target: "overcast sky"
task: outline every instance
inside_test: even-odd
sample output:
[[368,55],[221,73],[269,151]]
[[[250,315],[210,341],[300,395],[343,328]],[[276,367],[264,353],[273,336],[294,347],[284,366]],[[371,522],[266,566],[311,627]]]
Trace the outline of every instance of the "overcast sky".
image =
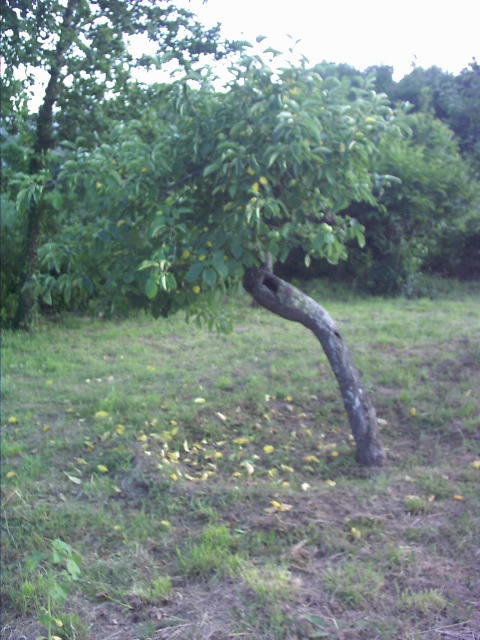
[[269,36],[261,46],[269,45],[285,50],[292,42],[284,37],[289,33],[295,40],[302,39],[297,47],[313,64],[324,60],[338,63],[345,62],[360,70],[372,65],[384,63],[394,67],[396,80],[411,70],[413,64],[427,68],[434,65],[456,74],[475,58],[480,62],[480,0],[354,0],[210,0],[205,4],[200,0],[180,0],[197,15],[203,23],[209,25],[220,22],[224,36],[231,39],[244,38],[253,42],[257,35]]
[[[300,40],[295,49],[298,55],[304,54],[312,65],[324,61],[349,64],[359,70],[377,64],[386,64],[394,67],[394,78],[398,80],[411,71],[413,64],[426,68],[435,65],[456,75],[475,58],[480,63],[480,0],[349,0],[207,0],[175,0],[176,4],[184,6],[191,10],[206,27],[221,22],[223,36],[228,39],[244,39],[256,45],[254,52],[260,52],[269,46],[286,52],[296,40]],[[30,108],[36,112],[42,100],[48,76],[46,72],[39,72]],[[134,75],[144,83],[168,81],[169,73],[152,70],[145,72],[138,71]],[[154,48],[144,38],[132,39],[133,52],[137,54],[154,53]],[[267,36],[259,45],[255,43],[256,36]]]

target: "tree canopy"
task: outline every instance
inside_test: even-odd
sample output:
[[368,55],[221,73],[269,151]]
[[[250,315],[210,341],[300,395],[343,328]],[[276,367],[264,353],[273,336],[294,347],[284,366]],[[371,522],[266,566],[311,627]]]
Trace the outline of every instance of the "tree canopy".
[[[48,300],[58,286],[70,297],[72,289],[103,290],[105,308],[116,310],[133,302],[163,314],[194,305],[198,314],[203,312],[200,291],[208,294],[240,278],[244,270],[261,263],[269,252],[275,260],[284,261],[294,247],[301,246],[308,262],[315,255],[334,263],[346,257],[346,243],[353,238],[363,245],[363,227],[343,212],[353,202],[375,202],[375,192],[384,178],[374,171],[382,141],[401,135],[401,123],[383,96],[376,94],[370,81],[358,77],[351,81],[324,76],[321,68],[288,68],[276,75],[258,58],[246,57],[235,66],[236,78],[220,93],[204,76],[190,74],[190,84],[182,81],[159,87],[146,113],[139,119],[118,123],[108,141],[91,150],[76,145],[62,164],[50,196],[59,210],[70,211],[71,227],[62,226],[60,241],[47,243],[39,254],[50,272],[43,277],[43,291]],[[18,201],[27,196],[25,191],[19,192]]]
[[[21,0],[6,0],[2,5],[2,36],[1,53],[4,63],[2,97],[2,114],[6,123],[13,127],[20,124],[17,120],[26,116],[24,102],[37,88],[39,72],[44,72],[47,78],[47,93],[38,116],[55,105],[54,130],[49,131],[45,149],[60,140],[72,140],[96,131],[99,136],[106,126],[104,107],[112,102],[113,97],[123,96],[135,68],[148,69],[174,59],[184,68],[189,68],[204,57],[210,55],[218,59],[237,47],[236,43],[223,42],[220,37],[219,26],[206,30],[190,12],[167,0],[159,2],[139,0],[90,1],[86,0],[37,0],[33,2]],[[139,36],[155,46],[155,55],[133,56],[132,41]]]
[[[107,313],[125,312],[132,307],[149,308],[154,314],[167,314],[183,308],[199,317],[213,319],[212,294],[240,281],[244,271],[262,263],[268,255],[292,268],[292,255],[300,256],[303,265],[339,263],[351,252],[357,276],[380,292],[397,291],[423,266],[452,229],[466,240],[449,244],[449,251],[458,255],[458,246],[472,246],[470,262],[474,264],[478,216],[478,188],[456,146],[474,162],[475,118],[471,105],[477,93],[478,64],[474,63],[456,78],[437,70],[416,69],[400,83],[393,82],[390,68],[380,67],[363,74],[346,65],[304,63],[274,71],[261,58],[250,55],[248,44],[222,42],[218,27],[205,31],[192,14],[170,2],[108,2],[80,0],[31,2],[8,0],[2,6],[4,75],[2,97],[2,247],[10,247],[2,268],[2,321],[28,325],[35,301],[61,308],[99,309]],[[173,59],[182,72],[161,84],[142,85],[134,80],[134,68],[167,68]],[[37,113],[29,112],[28,103],[39,69],[48,77],[45,97]],[[209,58],[230,58],[230,81],[221,89],[209,65]],[[129,42],[140,34],[156,44],[156,54],[133,58]],[[386,286],[374,275],[396,272]],[[409,113],[408,100],[419,113]]]
[[[31,325],[35,306],[36,272],[38,268],[37,253],[50,204],[40,197],[44,187],[52,184],[48,151],[62,143],[81,138],[84,145],[97,146],[103,132],[111,128],[111,121],[104,109],[115,98],[127,93],[133,69],[139,66],[148,67],[174,57],[187,70],[205,54],[221,57],[237,45],[220,42],[219,27],[206,30],[196,21],[191,13],[169,2],[146,2],[142,0],[109,2],[81,0],[25,2],[21,0],[7,0],[2,6],[2,56],[5,68],[2,91],[2,132],[15,136],[13,143],[17,157],[22,154],[26,171],[15,177],[14,183],[21,184],[20,193],[28,195],[28,211],[23,213],[25,231],[17,279],[13,274],[8,285],[20,292],[14,322],[17,327]],[[157,45],[157,55],[134,60],[129,47],[129,39],[141,33]],[[31,117],[28,111],[28,101],[40,71],[47,73],[45,96],[36,116]]]

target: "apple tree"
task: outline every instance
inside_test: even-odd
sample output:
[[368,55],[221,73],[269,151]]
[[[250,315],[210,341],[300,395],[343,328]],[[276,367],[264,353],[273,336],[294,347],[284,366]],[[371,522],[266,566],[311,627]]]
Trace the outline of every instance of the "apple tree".
[[155,315],[167,315],[184,308],[193,317],[212,323],[222,318],[213,305],[215,293],[240,281],[259,304],[274,313],[307,326],[320,341],[338,381],[361,464],[381,466],[386,458],[379,437],[375,411],[336,324],[319,304],[272,273],[274,262],[283,262],[294,248],[302,246],[307,264],[313,255],[335,263],[347,257],[346,244],[352,240],[364,244],[363,226],[343,213],[354,202],[375,202],[375,191],[387,177],[374,173],[379,145],[401,134],[401,127],[385,96],[377,94],[368,80],[360,78],[334,78],[319,67],[291,67],[275,72],[256,57],[245,57],[232,69],[233,79],[223,92],[216,90],[206,74],[191,74],[188,80],[159,87],[141,118],[117,124],[109,142],[91,150],[76,148],[60,173],[57,186],[64,207],[83,210],[63,229],[61,239],[44,245],[39,253],[46,268],[41,283],[46,296],[63,294],[66,299],[84,296],[97,299],[105,310],[116,311],[132,305],[148,307]]

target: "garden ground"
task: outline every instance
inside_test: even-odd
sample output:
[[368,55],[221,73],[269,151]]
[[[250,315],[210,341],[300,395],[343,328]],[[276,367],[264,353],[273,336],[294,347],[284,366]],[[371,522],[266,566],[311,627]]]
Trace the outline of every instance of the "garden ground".
[[[9,640],[47,636],[45,609],[50,613],[51,637],[84,640],[280,638],[383,639],[480,638],[480,285],[438,284],[436,297],[415,300],[366,298],[316,283],[311,293],[336,319],[376,406],[388,463],[382,470],[359,467],[337,385],[317,340],[303,328],[253,307],[242,293],[226,302],[234,321],[234,332],[222,336],[184,323],[181,317],[158,321],[142,316],[119,322],[67,317],[61,322],[43,322],[35,334],[2,334],[2,637]],[[73,555],[59,558],[52,550],[57,538],[65,542]]]

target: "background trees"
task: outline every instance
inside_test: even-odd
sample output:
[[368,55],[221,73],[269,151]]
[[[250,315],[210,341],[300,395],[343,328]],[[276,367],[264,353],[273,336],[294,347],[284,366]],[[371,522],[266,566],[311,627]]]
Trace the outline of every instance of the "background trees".
[[[31,2],[9,0],[2,5],[2,56],[5,69],[2,92],[2,133],[27,138],[28,170],[14,179],[20,187],[17,197],[19,209],[25,201],[24,240],[18,272],[18,297],[13,325],[28,327],[33,318],[36,295],[37,250],[40,243],[44,221],[49,212],[50,199],[41,196],[54,185],[55,176],[50,174],[52,161],[47,152],[57,145],[82,137],[82,142],[91,146],[98,143],[104,130],[111,126],[103,107],[113,98],[124,94],[134,66],[150,67],[157,60],[145,56],[135,61],[127,44],[134,35],[142,34],[157,44],[157,56],[175,58],[187,69],[205,54],[224,55],[231,45],[219,43],[218,27],[207,31],[193,19],[192,14],[168,2],[89,2],[85,0],[69,0],[65,3],[54,0]],[[38,72],[45,72],[47,77],[45,94],[37,115],[33,118],[28,113],[27,100],[33,89]],[[26,78],[22,83],[18,79],[22,74]]]
[[[391,294],[400,291],[412,295],[421,290],[421,274],[429,270],[442,274],[460,275],[455,266],[468,260],[468,270],[471,277],[478,273],[478,258],[465,256],[459,237],[473,227],[474,220],[478,221],[478,187],[468,167],[461,157],[454,134],[446,125],[429,113],[419,113],[405,119],[411,127],[411,135],[382,146],[377,167],[380,173],[396,176],[388,185],[381,185],[375,206],[353,206],[351,213],[364,225],[367,241],[365,250],[361,253],[353,247],[351,251],[352,262],[347,268],[352,277],[363,278],[364,287],[373,292]],[[439,251],[446,238],[451,239],[448,251]],[[439,252],[442,256],[438,262]]]
[[[156,314],[166,314],[181,308],[213,322],[211,298],[216,289],[229,286],[270,253],[292,275],[314,262],[311,272],[354,278],[374,292],[413,291],[418,274],[424,269],[465,276],[477,273],[479,259],[478,186],[474,176],[477,140],[474,104],[478,94],[478,65],[474,62],[456,78],[437,69],[416,69],[397,84],[387,66],[362,74],[347,65],[289,68],[276,74],[258,58],[248,57],[248,47],[232,68],[231,82],[220,91],[205,63],[205,56],[223,57],[242,47],[220,41],[217,29],[205,32],[190,14],[169,3],[71,2],[7,2],[1,7],[4,24],[3,53],[5,64],[2,122],[2,255],[2,323],[29,326],[36,302],[56,308],[96,309],[106,313],[126,312],[132,306],[149,308]],[[183,71],[180,80],[146,87],[131,81],[135,65],[163,67],[175,56]],[[26,107],[37,69],[47,72],[48,88],[37,115]],[[134,59],[127,45],[132,37],[143,33],[156,42],[158,56]],[[349,246],[350,260],[332,273],[330,265],[346,257]]]
[[473,163],[477,171],[480,169],[480,118],[478,104],[480,97],[480,65],[474,59],[457,77],[434,66],[426,70],[422,68],[414,68],[412,72],[397,82],[393,81],[392,75],[393,69],[389,67],[379,67],[371,70],[376,74],[376,87],[378,91],[385,92],[394,103],[401,101],[410,103],[416,112],[431,112],[442,121],[456,134],[461,152]]
[[[422,275],[428,273],[475,279],[480,273],[480,214],[478,172],[475,145],[479,137],[472,133],[477,112],[470,99],[478,89],[478,64],[474,62],[456,77],[434,67],[427,70],[417,68],[397,83],[392,79],[393,69],[389,67],[378,67],[367,70],[367,74],[373,74],[376,90],[388,95],[391,106],[397,108],[397,116],[403,123],[404,136],[383,143],[375,167],[378,176],[389,175],[394,178],[378,180],[375,205],[355,203],[346,211],[366,227],[366,246],[361,250],[353,244],[349,248],[349,261],[333,269],[326,262],[315,263],[309,273],[337,279],[346,279],[373,293],[418,295],[425,291]],[[303,264],[302,252],[291,255],[288,270],[307,276]],[[354,70],[346,65],[332,65],[330,73],[341,78],[353,76]]]

